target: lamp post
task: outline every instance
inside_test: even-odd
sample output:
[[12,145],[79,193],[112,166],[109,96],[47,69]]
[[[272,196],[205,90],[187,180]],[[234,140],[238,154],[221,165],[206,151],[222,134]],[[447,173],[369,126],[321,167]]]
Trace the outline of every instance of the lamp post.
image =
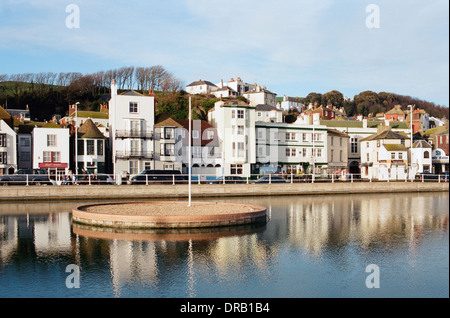
[[77,109],[79,102],[76,102],[75,105],[75,172],[74,174],[76,179],[76,175],[78,174],[78,141],[77,124]]
[[413,141],[413,109],[414,105],[408,105],[408,106],[410,109],[410,151],[411,173],[411,180],[413,177],[412,173],[413,171],[412,157]]
[[189,186],[188,203],[188,207],[192,206],[191,205],[191,141],[191,129],[192,131],[191,124],[191,97],[189,97],[189,123],[188,142],[188,157],[189,155],[188,162],[188,172]]

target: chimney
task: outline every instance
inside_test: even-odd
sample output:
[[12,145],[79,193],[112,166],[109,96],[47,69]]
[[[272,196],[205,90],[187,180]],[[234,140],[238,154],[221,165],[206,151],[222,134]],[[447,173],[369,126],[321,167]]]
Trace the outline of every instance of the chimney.
[[117,94],[117,86],[115,80],[116,79],[112,79],[111,88],[111,96],[116,96]]
[[148,94],[148,96],[152,97],[156,97],[155,93],[153,93],[153,89],[149,89]]
[[364,118],[363,121],[363,128],[367,128],[367,119]]
[[223,88],[223,79],[221,79],[220,84],[220,88]]

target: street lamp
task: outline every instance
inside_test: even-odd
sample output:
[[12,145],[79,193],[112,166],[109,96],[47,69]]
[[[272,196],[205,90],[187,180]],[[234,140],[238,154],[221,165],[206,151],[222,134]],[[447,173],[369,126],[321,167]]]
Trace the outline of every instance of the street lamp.
[[78,172],[78,141],[77,124],[77,110],[79,102],[76,102],[75,105],[75,174],[74,172],[75,179]]

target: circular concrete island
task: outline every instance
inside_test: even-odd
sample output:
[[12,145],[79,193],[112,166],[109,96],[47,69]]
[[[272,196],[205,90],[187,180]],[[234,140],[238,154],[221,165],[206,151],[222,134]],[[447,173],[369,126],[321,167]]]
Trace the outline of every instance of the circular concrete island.
[[74,223],[85,224],[93,226],[121,228],[165,228],[169,229],[180,228],[191,228],[214,227],[259,223],[266,222],[266,208],[259,206],[247,204],[224,203],[212,202],[192,202],[190,208],[186,202],[174,201],[147,201],[145,202],[133,202],[111,203],[94,204],[78,206],[72,210],[72,219]]

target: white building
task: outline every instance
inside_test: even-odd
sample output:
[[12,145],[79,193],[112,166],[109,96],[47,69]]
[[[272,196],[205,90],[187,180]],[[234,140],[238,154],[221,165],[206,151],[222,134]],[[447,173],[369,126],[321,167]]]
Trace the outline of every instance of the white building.
[[219,139],[222,143],[221,148],[223,152],[223,160],[222,175],[231,175],[250,176],[252,165],[256,163],[255,125],[255,108],[240,100],[229,100],[225,101],[220,101],[216,102],[214,107],[208,112],[208,120],[211,125],[217,129],[217,134]]
[[84,168],[87,172],[96,174],[97,173],[106,173],[106,138],[103,134],[97,127],[91,119],[87,119],[78,130],[77,139],[78,137],[77,146],[77,165],[79,170]]
[[310,174],[314,171],[316,175],[321,175],[327,173],[327,153],[326,149],[327,141],[327,128],[319,124],[315,125],[296,123],[291,124],[281,123],[270,123],[256,122],[256,131],[257,162],[254,170],[257,171],[267,166],[278,169],[282,172],[297,174],[301,173]]
[[70,160],[70,134],[68,128],[63,128],[53,123],[49,123],[40,127],[35,127],[32,132],[33,150],[33,163],[32,165],[33,169],[44,169],[48,171],[52,178],[57,180],[67,174]]
[[154,117],[154,94],[143,95],[133,91],[128,91],[119,95],[117,93],[117,86],[114,79],[111,86],[111,98],[109,102],[109,127],[113,169],[115,176],[127,174],[133,175],[138,173],[145,169],[153,169],[154,165],[153,133]]
[[382,180],[405,180],[408,176],[409,171],[408,160],[408,150],[411,146],[410,138],[406,134],[394,132],[389,129],[385,129],[377,133],[362,139],[361,142],[361,163],[362,167],[361,176],[363,178]]
[[264,105],[260,104],[255,106],[256,117],[256,121],[259,122],[268,122],[279,123],[283,122],[283,114],[282,110],[278,108],[271,105]]
[[285,95],[284,94],[282,102],[280,103],[280,107],[286,112],[290,112],[295,110],[299,112],[302,112],[303,105],[298,98],[292,97],[288,97]]
[[417,173],[432,173],[432,146],[427,142],[423,140],[419,140],[415,142],[414,141],[413,146],[410,150],[410,163],[412,171],[410,177],[413,176]]
[[249,106],[256,106],[261,104],[264,105],[269,105],[275,107],[277,106],[276,94],[265,89],[265,87],[261,88],[258,84],[257,87],[254,91],[249,91],[241,94],[249,101]]
[[[12,117],[10,121],[8,119],[4,120],[5,119],[0,118],[0,174],[10,174],[14,173],[17,168],[17,150],[16,146],[17,134],[9,123],[12,125]],[[3,109],[0,106],[0,113]]]
[[212,82],[201,80],[193,82],[186,86],[186,92],[190,94],[211,94],[219,88],[214,84]]
[[348,141],[350,136],[335,129],[328,129],[327,132],[327,146],[326,144],[327,152],[328,174],[334,173],[338,171],[345,173],[348,168]]

